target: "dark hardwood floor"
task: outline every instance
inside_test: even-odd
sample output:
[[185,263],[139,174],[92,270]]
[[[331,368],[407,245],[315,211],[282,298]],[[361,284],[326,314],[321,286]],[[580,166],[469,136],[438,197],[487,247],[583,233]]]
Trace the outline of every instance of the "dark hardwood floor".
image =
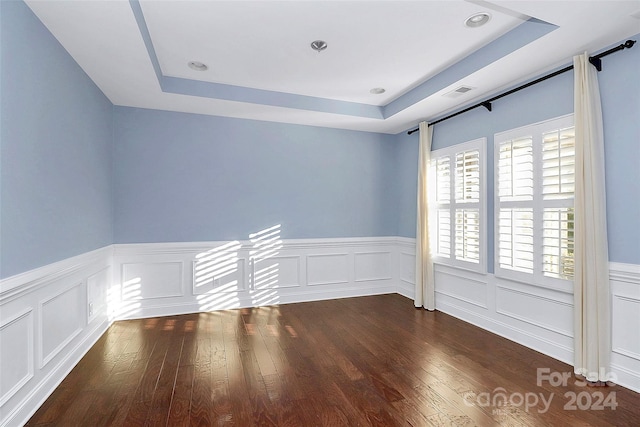
[[531,426],[640,426],[640,395],[618,386],[592,388],[584,386],[571,377],[563,387],[546,380],[537,385],[537,368],[547,368],[553,381],[559,377],[556,373],[571,372],[570,366],[439,312],[414,309],[412,301],[396,294],[115,322],[28,422],[27,426],[343,426],[487,426],[498,425]]

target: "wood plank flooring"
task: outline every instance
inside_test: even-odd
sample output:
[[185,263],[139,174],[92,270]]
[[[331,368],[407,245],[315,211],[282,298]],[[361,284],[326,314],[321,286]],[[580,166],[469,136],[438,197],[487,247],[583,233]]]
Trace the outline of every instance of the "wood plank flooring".
[[555,386],[547,380],[537,385],[537,368],[548,368],[550,373],[570,372],[572,367],[440,312],[414,309],[412,301],[396,294],[115,322],[27,423],[31,426],[433,426],[640,426],[640,395],[619,386],[589,388],[570,378],[565,385]]

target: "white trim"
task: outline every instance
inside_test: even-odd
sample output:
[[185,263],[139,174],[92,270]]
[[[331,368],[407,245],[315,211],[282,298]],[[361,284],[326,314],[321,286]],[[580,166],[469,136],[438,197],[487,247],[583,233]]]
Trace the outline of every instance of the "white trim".
[[[487,309],[487,301],[486,297],[482,302],[471,300],[473,299],[462,297],[464,296],[459,295],[439,289],[436,284],[436,293],[437,293],[474,305],[483,309]],[[438,275],[447,275],[451,277],[462,277],[456,273],[454,268],[445,270],[441,269],[436,270]],[[486,291],[487,284],[486,280],[479,280],[475,278],[470,277],[464,277],[465,282],[472,282],[480,286],[484,286]],[[477,273],[473,272],[475,277]]]
[[[379,285],[373,284],[364,291],[360,288],[345,288],[337,290],[313,290],[302,293],[293,293],[278,297],[278,300],[264,306],[278,305],[307,302],[375,295],[389,294],[396,293],[396,289],[392,286],[388,285]],[[178,303],[158,305],[143,307],[134,315],[124,315],[119,317],[118,320],[136,319],[187,314],[201,312],[203,311],[197,302],[186,302],[184,303]],[[252,297],[245,297],[241,299],[227,299],[223,301],[218,305],[208,306],[206,311],[211,311],[257,307]],[[272,289],[263,289],[256,292],[261,293],[267,291],[272,291]]]
[[629,264],[613,262],[609,263],[610,276],[610,280],[630,283],[640,285],[640,264]]
[[436,308],[441,311],[486,330],[535,350],[559,360],[565,363],[571,364],[573,349],[548,339],[526,331],[515,326],[466,309],[443,302],[437,302]]
[[[87,289],[87,278],[99,273],[105,273],[107,282],[112,278],[109,270],[112,263],[113,246],[108,246],[0,280],[0,311],[18,311],[3,326],[25,316],[29,318],[28,342],[29,352],[29,374],[2,396],[0,427],[23,425],[33,414],[106,330],[110,324],[107,318],[107,310],[106,301],[97,305],[93,323],[88,324],[86,315]],[[43,307],[49,301],[74,289],[80,294],[80,307],[68,307],[79,312],[79,325],[46,355],[43,354],[43,327],[42,323]]]
[[28,348],[27,353],[27,374],[12,387],[0,396],[0,408],[9,400],[27,383],[34,377],[34,344],[33,321],[33,307],[28,307],[5,321],[0,326],[0,332],[7,327],[25,318],[31,318],[27,328],[27,344]]
[[640,373],[636,372],[621,365],[615,363],[611,363],[611,367],[612,371],[616,374],[617,380],[617,384],[636,392],[640,394]]
[[[182,253],[190,254],[204,250],[208,250],[228,243],[231,241],[205,241],[201,242],[178,242],[156,243],[138,243],[116,244],[112,245],[115,256],[132,254],[139,255],[179,254]],[[393,247],[397,244],[398,237],[386,237],[328,238],[306,239],[282,239],[282,245],[281,252],[285,250],[295,250],[327,248],[368,247],[373,244],[378,245],[387,245]],[[247,239],[243,241],[237,241],[240,245],[239,251],[253,249],[253,243]],[[415,239],[408,239],[413,240],[415,246]]]
[[[496,313],[504,315],[523,322],[528,323],[534,326],[539,327],[558,334],[563,335],[569,338],[573,338],[571,332],[549,325],[542,323],[536,323],[529,319],[507,310],[496,308]],[[496,288],[505,291],[523,295],[555,304],[563,305],[572,309],[573,305],[566,302],[540,295],[505,286],[497,285]]]
[[396,293],[409,299],[412,300],[415,298],[415,285],[405,281],[405,282],[398,284],[396,288]]
[[[105,277],[105,284],[104,294],[105,298],[107,297],[108,289],[111,283],[111,261],[105,266],[105,267],[98,271],[92,274],[85,279],[86,293],[86,324],[90,324],[98,317],[100,312],[105,312],[108,308],[108,301],[104,300],[102,305],[98,305],[96,306],[94,301],[89,298],[92,297],[96,297],[96,295],[89,295],[89,280],[104,273]],[[93,314],[90,314],[89,305],[90,303],[93,304]]]
[[[184,276],[184,263],[177,261],[158,261],[151,263],[154,265],[168,265],[175,264],[179,269],[178,276],[182,279],[180,283],[179,290],[177,289],[173,290],[173,293],[169,293],[164,295],[152,296],[147,296],[146,298],[142,296],[135,298],[135,300],[148,299],[164,299],[178,297],[184,295],[185,291]],[[120,263],[120,272],[120,277],[125,277],[125,268],[126,266],[143,264],[137,261],[127,262]],[[124,299],[122,293],[118,296],[121,300]],[[123,291],[121,288],[121,292]]]
[[293,255],[289,256],[275,255],[275,256],[263,259],[258,260],[253,262],[254,268],[256,262],[263,262],[269,260],[295,260],[296,264],[296,273],[297,283],[291,284],[280,284],[275,288],[270,286],[264,287],[259,287],[254,284],[253,290],[258,291],[266,291],[270,289],[299,288],[302,281],[301,256],[299,255]]
[[404,251],[408,252],[407,254],[415,255],[416,243],[415,238],[402,237],[398,237],[396,240],[396,245],[398,249]]
[[109,245],[80,255],[50,264],[22,273],[0,280],[0,305],[17,298],[19,298],[29,292],[35,291],[39,287],[45,285],[55,280],[62,279],[75,273],[85,268],[92,263],[104,261],[110,257],[113,253],[113,246]]
[[[349,283],[349,278],[344,280],[340,280],[322,281],[323,282],[315,281],[311,281],[309,277],[309,271],[307,268],[304,275],[306,282],[307,286],[316,286],[335,285],[340,284]],[[305,264],[308,265],[308,260],[312,258],[322,258],[339,257],[343,257],[347,259],[347,263],[349,260],[349,253],[329,253],[327,254],[310,254],[306,256]],[[349,276],[349,270],[346,275]]]
[[622,355],[633,359],[640,360],[640,354],[631,351],[616,347],[616,348],[611,349],[613,353],[617,353]]
[[354,282],[362,282],[375,281],[390,280],[394,279],[394,275],[389,272],[389,274],[385,276],[381,277],[373,277],[357,278],[357,271],[356,267],[357,263],[357,259],[359,256],[372,255],[379,255],[377,254],[385,255],[391,259],[392,254],[391,250],[384,251],[378,250],[376,251],[372,251],[354,252],[353,273],[354,278]]
[[[44,341],[43,336],[44,325],[43,314],[45,306],[52,301],[76,288],[80,288],[80,292],[84,283],[77,283],[66,287],[52,295],[49,295],[42,299],[38,303],[39,320],[38,335],[39,348],[38,359],[38,368],[42,369],[55,357],[71,342],[79,335],[81,334],[85,325],[83,324],[77,325],[76,329],[70,332],[68,336],[46,355],[44,353],[43,345]],[[85,320],[85,316],[81,316],[83,323]],[[79,307],[80,311],[85,307]],[[82,298],[84,302],[87,298]]]

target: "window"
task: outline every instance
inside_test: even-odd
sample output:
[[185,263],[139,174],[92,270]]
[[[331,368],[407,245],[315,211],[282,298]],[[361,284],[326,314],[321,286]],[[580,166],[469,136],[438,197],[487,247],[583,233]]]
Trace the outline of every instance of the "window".
[[430,195],[429,193],[431,250],[435,262],[483,272],[485,267],[485,179],[484,164],[486,140],[483,138],[432,152],[429,173]]
[[570,115],[494,135],[496,174],[495,180],[496,202],[496,275],[541,284],[554,284],[559,280],[568,281],[573,279],[574,228],[573,205],[575,177],[575,160],[573,116]]

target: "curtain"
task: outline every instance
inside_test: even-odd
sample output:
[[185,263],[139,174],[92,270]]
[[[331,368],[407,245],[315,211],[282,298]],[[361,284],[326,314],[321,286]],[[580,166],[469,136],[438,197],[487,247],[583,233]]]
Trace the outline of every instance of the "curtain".
[[416,256],[415,293],[414,303],[415,307],[423,307],[429,310],[435,310],[435,292],[433,270],[433,265],[429,248],[428,199],[428,169],[430,161],[433,126],[429,126],[427,122],[421,122],[419,125],[420,136],[419,149],[419,160],[417,202]]
[[601,104],[596,70],[589,62],[589,56],[585,53],[574,57],[575,84],[574,89],[575,133],[575,229],[574,240],[575,244],[574,305],[574,372],[593,382],[609,380],[609,365],[611,350],[611,326],[607,236],[604,161],[604,145]]

